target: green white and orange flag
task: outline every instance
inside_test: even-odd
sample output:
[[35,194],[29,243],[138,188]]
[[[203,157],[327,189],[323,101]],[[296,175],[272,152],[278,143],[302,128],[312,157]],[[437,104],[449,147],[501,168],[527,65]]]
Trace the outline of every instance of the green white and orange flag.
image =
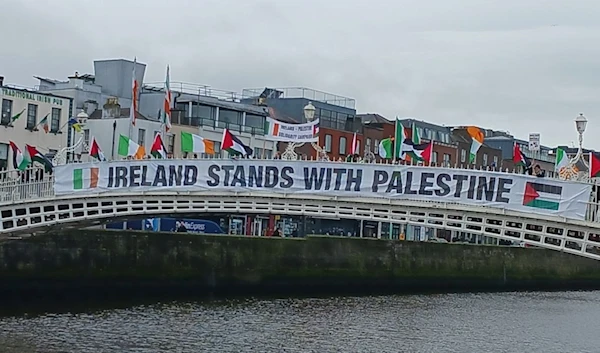
[[485,136],[483,132],[480,128],[473,126],[469,126],[466,130],[469,135],[472,139],[472,143],[471,145],[469,163],[475,163],[477,153],[479,149],[483,144]]

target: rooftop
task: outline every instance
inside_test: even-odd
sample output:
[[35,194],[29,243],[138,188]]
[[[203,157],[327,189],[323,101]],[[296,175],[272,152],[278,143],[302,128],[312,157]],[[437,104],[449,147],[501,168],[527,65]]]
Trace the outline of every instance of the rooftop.
[[355,109],[356,103],[354,99],[304,87],[286,87],[284,88],[255,88],[243,89],[242,94],[243,98],[265,98],[269,99],[302,98],[314,101],[343,107],[351,109]]

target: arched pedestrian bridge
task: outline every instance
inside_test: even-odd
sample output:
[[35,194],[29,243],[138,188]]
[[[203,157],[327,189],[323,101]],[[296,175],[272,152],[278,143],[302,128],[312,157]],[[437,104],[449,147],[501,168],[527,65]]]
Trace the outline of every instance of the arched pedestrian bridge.
[[197,215],[207,213],[267,214],[365,220],[459,231],[523,243],[600,260],[600,227],[595,187],[591,184],[572,182],[507,173],[458,169],[380,164],[303,161],[217,159],[189,160],[147,160],[57,165],[52,176],[22,175],[18,178],[4,178],[0,185],[0,238],[37,233],[68,227],[82,227],[129,218],[164,215]]

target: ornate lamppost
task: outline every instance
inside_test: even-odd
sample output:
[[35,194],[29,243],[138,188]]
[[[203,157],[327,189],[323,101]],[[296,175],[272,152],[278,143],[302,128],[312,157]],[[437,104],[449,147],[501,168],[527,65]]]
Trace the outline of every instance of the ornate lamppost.
[[[578,133],[578,150],[576,155],[570,160],[567,168],[563,168],[559,173],[560,173],[559,177],[568,180],[585,181],[589,179],[589,175],[588,171],[589,165],[584,159],[583,146],[583,135],[586,129],[587,123],[588,122],[584,115],[581,113],[575,120],[576,129]],[[579,166],[586,166],[585,170],[580,170]]]
[[[67,156],[70,152],[74,157],[76,149],[83,145],[83,149],[87,151],[88,146],[85,146],[84,139],[84,134],[81,134],[80,138],[74,143],[70,146],[65,147],[59,150],[55,155],[52,161],[55,166],[67,163]],[[80,124],[85,124],[89,116],[83,111],[76,116],[77,120]],[[74,140],[74,135],[77,131],[73,131],[73,134],[70,140]],[[71,128],[69,125],[68,127],[70,130]]]
[[[281,157],[282,160],[298,160],[298,156],[295,149],[304,145],[303,143],[288,142],[287,146]],[[304,115],[307,122],[313,122],[316,109],[310,101],[304,108]],[[311,142],[312,147],[317,151],[317,160],[330,160],[327,154],[324,150],[319,144],[315,142]]]

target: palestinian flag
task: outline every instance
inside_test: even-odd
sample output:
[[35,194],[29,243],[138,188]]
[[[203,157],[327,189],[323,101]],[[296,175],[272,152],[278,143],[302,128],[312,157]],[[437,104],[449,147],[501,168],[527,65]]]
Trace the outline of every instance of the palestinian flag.
[[224,129],[222,141],[221,146],[222,149],[227,151],[230,155],[237,155],[248,156],[252,155],[252,149],[242,143],[240,139],[234,135],[230,133],[228,129]]
[[31,162],[30,158],[27,154],[23,154],[22,152],[13,141],[9,141],[12,150],[13,160],[13,168],[16,169],[20,170],[24,170],[28,167]]
[[45,170],[49,172],[53,170],[53,165],[51,161],[44,155],[36,149],[36,147],[30,145],[26,145],[27,152],[32,162],[37,162],[43,165]]
[[557,211],[559,209],[562,192],[562,187],[560,186],[545,184],[538,182],[526,182],[523,200],[523,205],[526,206],[540,209],[553,210]]
[[159,159],[166,159],[167,157],[167,152],[165,147],[160,133],[156,133],[153,143],[151,147],[151,155],[156,158]]
[[378,147],[379,155],[381,158],[388,159],[393,158],[393,154],[394,140],[393,138],[388,138],[381,140]]
[[106,159],[100,147],[95,138],[96,137],[92,137],[92,138],[89,149],[89,153],[91,157],[95,158],[100,161],[106,161]]
[[405,139],[402,144],[401,148],[402,154],[399,158],[404,159],[408,155],[412,158],[410,159],[423,162],[428,163],[431,161],[433,152],[433,140],[427,143],[416,144],[410,139]]
[[513,152],[513,161],[516,166],[522,166],[526,169],[531,167],[531,160],[525,156],[521,150],[520,150],[519,146],[516,142],[514,145]]
[[594,152],[590,152],[589,159],[589,166],[590,178],[595,178],[600,176],[600,153]]
[[137,159],[142,159],[145,155],[145,150],[144,146],[140,146],[129,138],[123,135],[120,135],[118,147],[118,154],[121,156],[129,157],[129,156],[133,157]]

